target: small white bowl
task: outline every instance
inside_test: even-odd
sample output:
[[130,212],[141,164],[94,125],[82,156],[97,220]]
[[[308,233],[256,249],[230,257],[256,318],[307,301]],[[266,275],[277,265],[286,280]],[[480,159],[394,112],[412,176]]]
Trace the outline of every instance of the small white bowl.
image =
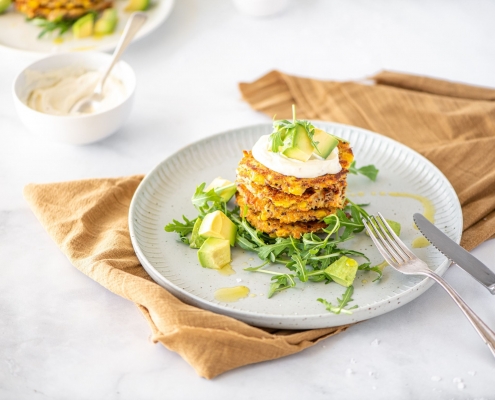
[[103,139],[116,132],[123,124],[129,115],[132,107],[136,84],[136,77],[131,67],[123,61],[119,61],[114,67],[111,74],[120,80],[124,85],[126,94],[120,103],[109,109],[95,114],[68,116],[60,116],[41,113],[27,106],[26,101],[30,90],[27,86],[25,71],[30,70],[45,72],[72,66],[84,67],[89,70],[99,70],[110,63],[111,55],[103,53],[88,53],[66,53],[48,56],[31,64],[21,71],[14,81],[13,88],[13,95],[16,109],[22,122],[31,132],[49,140],[78,145],[91,143]]

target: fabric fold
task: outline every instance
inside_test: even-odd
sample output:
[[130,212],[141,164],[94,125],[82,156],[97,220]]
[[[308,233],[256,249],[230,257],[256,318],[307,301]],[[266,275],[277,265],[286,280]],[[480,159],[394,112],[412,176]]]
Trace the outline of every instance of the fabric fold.
[[141,265],[133,250],[128,229],[128,215],[131,199],[143,176],[132,176],[127,178],[105,179],[95,179],[49,184],[31,184],[25,187],[24,195],[38,219],[58,246],[76,268],[114,293],[134,302],[145,317],[151,327],[153,340],[178,353],[203,377],[212,378],[231,369],[245,365],[277,358],[293,354],[313,345],[321,340],[346,330],[348,326],[296,332],[266,330],[251,326],[235,319],[191,306],[182,302],[152,280]]

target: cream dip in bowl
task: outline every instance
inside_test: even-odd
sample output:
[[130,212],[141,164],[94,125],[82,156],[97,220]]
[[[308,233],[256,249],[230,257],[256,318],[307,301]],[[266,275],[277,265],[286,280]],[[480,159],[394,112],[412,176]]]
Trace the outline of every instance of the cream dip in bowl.
[[26,67],[16,78],[13,85],[14,102],[20,119],[31,132],[49,140],[78,145],[91,143],[102,139],[116,132],[123,124],[129,115],[132,107],[136,83],[135,75],[131,67],[123,61],[118,61],[104,85],[103,100],[97,110],[92,110],[88,113],[71,113],[71,107],[82,98],[87,97],[93,90],[102,70],[110,61],[111,55],[103,53],[65,53],[50,56],[35,62]]

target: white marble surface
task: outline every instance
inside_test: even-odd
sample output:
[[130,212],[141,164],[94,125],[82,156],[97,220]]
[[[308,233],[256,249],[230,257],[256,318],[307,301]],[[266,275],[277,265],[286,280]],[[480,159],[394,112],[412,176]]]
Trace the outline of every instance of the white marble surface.
[[[134,67],[139,81],[134,111],[124,129],[106,140],[86,147],[72,147],[43,141],[27,132],[16,116],[10,90],[15,74],[33,58],[2,50],[0,54],[0,188],[0,399],[189,399],[258,398],[433,399],[495,399],[495,360],[448,296],[436,285],[418,299],[389,314],[364,322],[297,355],[237,369],[210,381],[200,378],[178,355],[150,342],[148,325],[133,304],[109,292],[71,266],[44,231],[22,197],[22,187],[30,182],[45,182],[146,173],[161,160],[188,143],[223,130],[269,120],[242,101],[236,85],[241,81],[251,81],[274,68],[290,73],[325,79],[360,79],[385,68],[495,87],[495,52],[493,48],[495,3],[488,1],[339,1],[293,0],[286,12],[273,18],[257,19],[240,14],[229,0],[178,0],[170,18],[155,32],[128,50],[124,58]],[[445,277],[490,326],[495,327],[495,298],[457,267],[450,268]],[[495,240],[475,248],[473,253],[495,270]],[[458,377],[465,387],[458,388]]]

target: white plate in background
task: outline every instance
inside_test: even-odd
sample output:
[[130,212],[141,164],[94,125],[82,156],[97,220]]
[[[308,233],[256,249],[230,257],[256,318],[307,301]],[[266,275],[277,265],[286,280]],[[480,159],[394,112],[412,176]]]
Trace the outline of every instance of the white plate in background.
[[[94,38],[74,39],[70,30],[62,36],[63,42],[57,43],[55,39],[58,34],[47,34],[40,39],[37,38],[42,29],[26,21],[26,17],[12,8],[4,14],[0,14],[0,47],[30,53],[46,54],[59,52],[78,51],[109,51],[114,49],[129,17],[130,13],[123,11],[129,0],[114,0],[114,7],[118,10],[119,20],[118,25],[114,33],[110,35],[106,35],[101,38]],[[154,0],[150,9],[144,12],[148,15],[148,19],[132,41],[134,41],[144,37],[154,30],[168,17],[172,10],[175,0]]]
[[[146,176],[136,191],[130,207],[129,224],[132,243],[142,265],[154,280],[186,303],[239,319],[253,325],[286,329],[306,329],[336,326],[372,318],[400,307],[425,292],[434,282],[426,278],[403,275],[389,267],[385,269],[382,281],[372,282],[376,275],[372,272],[358,272],[354,285],[353,305],[358,305],[351,315],[330,313],[315,299],[322,297],[333,303],[346,289],[334,283],[302,283],[297,280],[297,287],[277,294],[270,299],[266,297],[270,283],[270,277],[264,274],[244,271],[245,267],[258,266],[263,262],[256,255],[238,248],[233,249],[231,264],[236,273],[229,276],[221,275],[218,271],[202,268],[197,259],[197,250],[177,241],[177,234],[164,232],[164,226],[174,219],[181,220],[183,215],[193,219],[198,215],[190,201],[197,185],[210,182],[218,176],[235,181],[235,170],[244,149],[250,149],[260,136],[272,132],[272,124],[263,124],[234,130],[207,138],[186,147],[163,161]],[[365,209],[370,213],[382,212],[385,217],[402,223],[401,237],[408,246],[421,234],[414,228],[412,216],[417,212],[423,212],[423,205],[415,199],[389,196],[390,192],[410,193],[427,197],[435,206],[435,224],[453,240],[459,244],[462,230],[462,212],[456,193],[444,175],[429,161],[411,149],[386,137],[360,128],[334,123],[315,122],[316,126],[350,141],[358,167],[372,163],[380,170],[377,181],[373,182],[362,176],[348,175],[348,197],[359,203],[371,203]],[[439,274],[443,274],[451,263],[440,253],[431,246],[413,251]],[[216,289],[245,285],[253,295],[232,303],[219,302],[214,296]],[[383,260],[366,235],[360,234],[344,246],[366,253],[375,265]],[[281,266],[273,269],[288,270]]]

